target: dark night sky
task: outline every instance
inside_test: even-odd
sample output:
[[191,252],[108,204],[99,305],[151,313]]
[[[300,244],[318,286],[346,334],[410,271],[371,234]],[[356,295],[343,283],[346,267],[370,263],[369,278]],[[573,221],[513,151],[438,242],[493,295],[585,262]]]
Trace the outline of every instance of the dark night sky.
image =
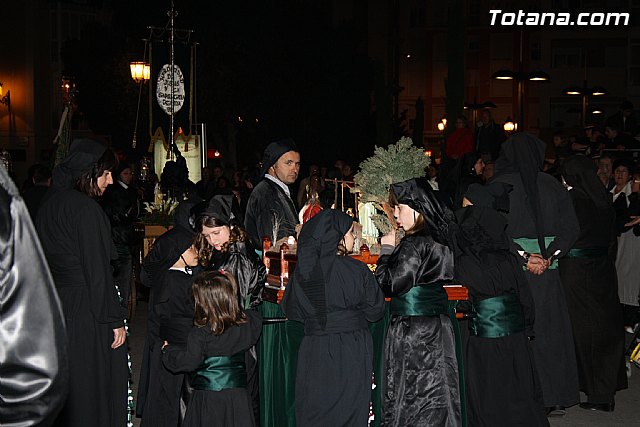
[[[234,1],[228,2],[174,1],[177,12],[176,27],[193,29],[198,44],[198,120],[208,124],[210,146],[213,134],[225,139],[230,120],[237,130],[239,164],[253,163],[268,141],[291,135],[300,145],[304,159],[328,163],[340,156],[356,164],[373,150],[369,112],[370,66],[366,53],[366,34],[356,34],[354,25],[332,26],[330,2],[271,1]],[[63,55],[66,70],[77,76],[80,87],[80,106],[95,132],[113,135],[113,146],[128,147],[131,137],[131,127],[121,125],[131,123],[135,117],[137,90],[129,75],[128,61],[140,60],[145,47],[141,39],[148,37],[147,26],[163,27],[168,20],[169,1],[131,1],[115,0],[111,3],[114,15],[109,29],[93,25],[85,29],[81,40],[68,43]],[[143,101],[138,141],[146,146],[146,107]],[[243,124],[238,124],[237,116],[245,118]]]

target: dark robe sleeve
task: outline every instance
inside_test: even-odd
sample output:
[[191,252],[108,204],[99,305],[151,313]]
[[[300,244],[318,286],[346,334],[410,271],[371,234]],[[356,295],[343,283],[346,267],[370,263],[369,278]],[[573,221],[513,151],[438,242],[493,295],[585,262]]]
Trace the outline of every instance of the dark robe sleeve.
[[78,245],[78,251],[88,291],[91,311],[97,322],[109,324],[114,329],[124,326],[124,320],[126,316],[125,309],[119,302],[118,296],[114,284],[110,263],[112,244],[110,226],[107,218],[97,203],[83,207],[78,217],[81,222],[77,226],[76,240]]
[[[26,208],[5,171],[0,167],[0,361],[0,424],[8,426],[48,425],[47,420],[53,419],[65,401],[68,387],[68,375],[67,342],[63,313],[43,252]],[[4,189],[5,184],[13,196]]]
[[247,323],[226,329],[221,336],[216,336],[211,333],[207,326],[201,328],[195,327],[189,333],[186,349],[181,349],[175,346],[168,345],[163,351],[163,362],[166,368],[173,372],[190,372],[196,370],[206,357],[232,355],[240,351],[246,350],[256,343],[261,333],[262,325],[262,318],[260,314],[254,311],[246,311]]
[[556,203],[558,223],[558,228],[555,233],[555,238],[548,248],[547,253],[550,258],[557,250],[561,251],[553,258],[559,258],[565,256],[579,237],[580,233],[580,227],[569,192],[562,189],[557,192]]
[[[432,241],[418,242],[415,239],[404,237],[391,255],[382,255],[378,261],[375,276],[385,295],[390,297],[405,294],[417,283],[424,284],[447,280],[452,278],[452,269],[443,268],[443,266],[452,262],[446,258],[452,258],[445,251],[445,247],[436,244]],[[425,246],[420,251],[416,244]]]
[[375,322],[382,318],[384,311],[384,295],[379,287],[374,275],[372,273],[365,265],[362,271],[366,302],[367,306],[363,311],[366,319],[370,322]]
[[194,327],[189,333],[187,340],[187,344],[186,349],[181,347],[169,344],[163,350],[163,364],[170,372],[190,372],[196,370],[205,358],[205,336],[206,332],[200,328]]
[[525,332],[529,338],[535,335],[534,331],[535,315],[535,307],[533,298],[530,287],[524,272],[519,264],[517,259],[512,259],[512,267],[515,273],[515,278],[519,299],[523,312],[525,323]]

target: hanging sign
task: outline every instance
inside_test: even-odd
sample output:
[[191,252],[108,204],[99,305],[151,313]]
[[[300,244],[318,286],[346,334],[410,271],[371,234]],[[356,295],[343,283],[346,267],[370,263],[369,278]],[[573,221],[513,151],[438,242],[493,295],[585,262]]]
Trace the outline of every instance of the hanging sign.
[[[179,66],[174,64],[172,73],[170,64],[165,64],[161,69],[158,74],[156,89],[156,98],[159,105],[165,113],[169,115],[177,113],[182,107],[185,101],[185,86],[184,77]],[[172,107],[172,96],[173,98],[173,110]]]

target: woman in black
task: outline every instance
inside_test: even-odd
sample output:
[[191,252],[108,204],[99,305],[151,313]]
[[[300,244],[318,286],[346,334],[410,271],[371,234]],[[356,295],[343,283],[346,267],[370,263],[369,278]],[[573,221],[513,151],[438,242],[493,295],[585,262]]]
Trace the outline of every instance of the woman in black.
[[97,200],[112,181],[111,172],[118,162],[115,154],[99,142],[87,139],[73,141],[67,158],[53,171],[53,186],[46,195],[37,217],[37,229],[62,305],[67,327],[70,374],[69,394],[64,407],[54,425],[68,427],[78,426],[121,427],[127,424],[127,394],[128,370],[124,323],[126,311],[119,301],[109,260],[114,252],[109,221]]
[[320,212],[303,226],[298,243],[298,260],[292,279],[287,286],[281,305],[282,309],[289,319],[303,322],[305,335],[299,349],[295,389],[296,399],[296,425],[300,427],[315,426],[367,426],[373,369],[373,344],[367,322],[375,322],[382,317],[384,309],[384,299],[373,275],[364,263],[344,255],[352,249],[354,241],[352,233],[353,219],[339,210],[328,209]]
[[573,329],[580,386],[580,390],[587,395],[587,401],[580,404],[583,409],[610,411],[614,410],[614,396],[616,391],[628,387],[624,361],[624,335],[622,311],[618,296],[615,264],[616,230],[615,223],[616,217],[611,198],[596,175],[597,169],[592,160],[582,155],[576,155],[565,160],[562,167],[562,176],[567,185],[580,225],[580,236],[565,258],[560,259],[559,268]]

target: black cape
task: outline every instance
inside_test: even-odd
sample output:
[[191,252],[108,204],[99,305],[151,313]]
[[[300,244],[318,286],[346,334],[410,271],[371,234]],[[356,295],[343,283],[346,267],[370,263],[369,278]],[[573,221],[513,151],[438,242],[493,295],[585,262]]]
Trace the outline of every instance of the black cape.
[[291,198],[277,184],[266,178],[264,178],[254,189],[251,194],[247,203],[244,223],[246,230],[250,236],[255,247],[262,250],[262,237],[267,236],[273,240],[273,225],[275,221],[279,221],[280,225],[277,233],[276,240],[296,234],[295,227],[299,222],[296,208]]
[[69,374],[67,341],[62,308],[39,241],[26,208],[4,166],[0,166],[0,284],[0,348],[2,352],[2,369],[0,373],[0,422],[4,425],[40,425],[53,418],[61,408],[67,395]]
[[74,180],[93,163],[97,161],[105,150],[96,141],[74,141],[69,156],[54,171],[54,184],[46,196],[37,216],[37,229],[62,305],[65,317],[69,342],[70,387],[67,401],[55,424],[61,426],[84,426],[88,422],[98,427],[123,426],[127,421],[127,384],[129,375],[127,361],[127,344],[115,349],[110,348],[114,338],[113,329],[124,326],[126,309],[120,304],[113,279],[110,261],[114,252],[109,221],[98,202],[73,188]]
[[614,262],[616,242],[615,215],[610,196],[596,175],[596,168],[592,161],[584,156],[575,156],[566,160],[563,166],[562,174],[568,185],[574,187],[569,191],[580,226],[580,234],[573,247],[580,249],[600,249],[600,255],[587,257],[565,257],[560,260],[559,269],[572,323],[575,342],[580,388],[588,397],[590,403],[613,403],[615,391],[628,387],[624,359],[624,335],[622,311],[618,296],[616,271]]
[[327,426],[366,425],[369,414],[373,368],[373,344],[367,323],[379,320],[384,312],[384,299],[372,273],[365,264],[349,257],[336,255],[337,245],[351,226],[352,218],[337,210],[330,209],[322,211],[306,223],[302,229],[298,245],[298,263],[292,279],[287,286],[281,305],[282,309],[289,319],[304,322],[305,334],[299,349],[295,391],[296,395],[296,425],[301,427],[308,426]]
[[[579,235],[579,226],[570,197],[566,189],[551,176],[541,171],[544,159],[544,143],[531,135],[519,132],[503,144],[501,156],[496,163],[496,174],[492,181],[509,184],[514,188],[510,195],[507,234],[511,239],[528,238],[544,241],[544,237],[554,236],[553,241],[542,251],[545,258],[553,255],[557,258],[565,256]],[[579,402],[578,381],[573,336],[564,292],[557,269],[548,269],[540,276],[525,272],[536,306],[535,341],[533,347],[536,366],[541,384],[545,406],[549,407],[557,405],[568,407]],[[511,241],[511,252],[521,258],[522,247]]]
[[512,426],[517,425],[548,426],[539,382],[528,337],[533,336],[534,314],[533,299],[520,262],[509,250],[509,241],[505,232],[506,218],[493,209],[479,206],[475,205],[458,211],[459,226],[452,231],[455,256],[455,279],[468,288],[472,303],[489,298],[510,294],[516,295],[521,305],[525,319],[525,331],[498,338],[486,338],[470,335],[466,337],[465,350],[465,377],[468,408],[468,421],[470,426]]

